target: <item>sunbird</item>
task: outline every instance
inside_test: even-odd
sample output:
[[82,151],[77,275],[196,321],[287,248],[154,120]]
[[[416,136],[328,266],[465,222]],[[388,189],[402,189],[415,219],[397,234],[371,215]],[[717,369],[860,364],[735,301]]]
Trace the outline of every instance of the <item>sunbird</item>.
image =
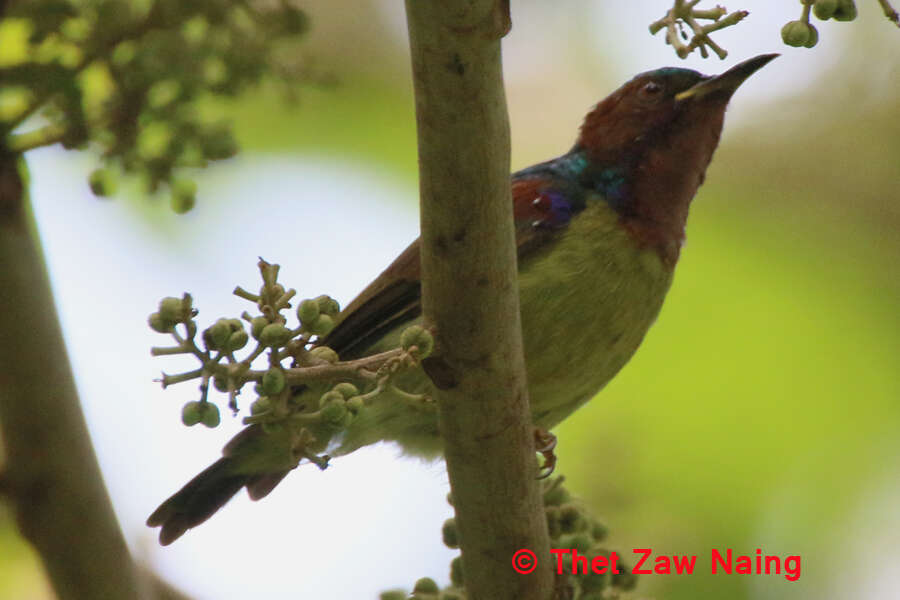
[[[511,184],[517,240],[521,321],[532,419],[535,427],[548,431],[597,394],[627,363],[656,319],[670,285],[684,239],[689,206],[704,177],[722,131],[726,107],[734,92],[749,76],[778,56],[766,53],[743,62],[717,76],[707,76],[690,69],[667,67],[639,74],[594,107],[585,118],[574,146],[564,155],[513,173]],[[161,526],[160,543],[166,546],[210,517],[244,486],[253,501],[266,496],[299,463],[289,431],[248,425],[225,446],[221,457],[163,503],[147,520],[149,527]],[[339,315],[336,327],[323,341],[345,361],[399,346],[400,332],[421,320],[419,243],[417,239]],[[441,453],[437,408],[431,403],[377,401],[353,420],[329,454],[336,457],[380,441],[396,441],[410,456],[435,457]],[[427,392],[432,384],[420,367],[404,375],[402,389]]]

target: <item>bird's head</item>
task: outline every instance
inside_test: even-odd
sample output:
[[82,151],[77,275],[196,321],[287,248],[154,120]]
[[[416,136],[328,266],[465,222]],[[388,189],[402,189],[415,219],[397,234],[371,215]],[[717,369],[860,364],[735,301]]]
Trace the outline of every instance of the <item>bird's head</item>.
[[726,106],[734,92],[748,77],[778,55],[766,54],[745,61],[717,76],[706,76],[692,70],[677,68],[663,68],[638,75],[596,106],[586,117],[573,152],[584,159],[582,176],[589,185],[603,194],[606,199],[622,216],[626,225],[643,244],[657,248],[666,264],[674,265],[684,238],[684,229],[691,201],[705,177],[705,172],[720,138]]
[[752,74],[778,55],[766,54],[745,61],[717,76],[707,76],[690,69],[667,67],[639,74],[597,105],[586,117],[577,143],[596,161],[607,164],[630,157],[648,145],[657,142],[677,146],[688,144],[700,145],[707,156],[707,162],[718,141],[727,104],[736,89]]

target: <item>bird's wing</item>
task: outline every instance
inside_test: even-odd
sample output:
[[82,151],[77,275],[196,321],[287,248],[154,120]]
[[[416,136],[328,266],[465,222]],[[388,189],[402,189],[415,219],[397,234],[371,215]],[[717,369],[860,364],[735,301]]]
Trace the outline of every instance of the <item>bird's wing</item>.
[[[420,243],[418,238],[378,277],[341,312],[338,324],[324,342],[336,351],[343,360],[357,358],[385,334],[403,324],[411,321],[421,314]],[[552,172],[539,173],[532,168],[520,175],[514,175],[511,183],[518,252],[519,258],[548,242],[568,224],[573,214],[583,207],[581,192],[568,181],[555,176]]]
[[[296,464],[291,451],[292,439],[266,434],[260,425],[251,425],[235,436],[224,448],[222,458],[198,475],[162,504],[148,519],[148,526],[161,526],[160,541],[163,545],[170,544],[191,528],[205,521],[243,487],[247,487],[250,497],[255,500],[267,495]],[[344,359],[356,358],[384,334],[421,314],[419,241],[416,240],[371,284],[341,313],[339,323],[325,341]],[[520,258],[549,240],[567,225],[573,214],[583,207],[582,196],[567,185],[566,179],[539,170],[540,166],[513,176],[512,189],[517,240]]]

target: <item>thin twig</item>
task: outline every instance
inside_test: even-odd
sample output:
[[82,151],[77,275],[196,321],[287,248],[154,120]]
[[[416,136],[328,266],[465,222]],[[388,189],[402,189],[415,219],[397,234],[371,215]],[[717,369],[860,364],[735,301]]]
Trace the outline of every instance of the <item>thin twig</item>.
[[34,130],[15,135],[11,135],[8,139],[7,145],[8,149],[15,153],[22,153],[37,148],[54,144],[63,140],[68,130],[61,125],[56,124],[52,124]]
[[[648,28],[653,35],[666,28],[666,43],[672,46],[679,57],[685,58],[697,48],[704,58],[708,57],[707,48],[711,49],[721,59],[726,58],[728,53],[709,37],[710,33],[735,25],[747,16],[749,12],[742,9],[726,15],[727,11],[724,7],[718,6],[714,9],[694,9],[699,0],[675,0],[673,7],[668,11],[664,17],[652,23]],[[684,24],[688,25],[694,34],[688,45],[682,42],[679,35],[679,29]],[[714,22],[702,26],[697,20],[706,20]]]
[[889,0],[878,0],[879,3],[886,17],[896,25],[900,28],[900,13],[890,4]]
[[[406,354],[403,349],[398,348],[351,361],[342,361],[335,363],[285,369],[285,377],[287,382],[292,385],[324,381],[338,380],[344,378],[355,378],[370,379],[365,374],[375,372],[385,364],[391,361],[402,358]],[[261,379],[265,372],[260,370],[251,370],[246,373],[246,378],[256,380]]]

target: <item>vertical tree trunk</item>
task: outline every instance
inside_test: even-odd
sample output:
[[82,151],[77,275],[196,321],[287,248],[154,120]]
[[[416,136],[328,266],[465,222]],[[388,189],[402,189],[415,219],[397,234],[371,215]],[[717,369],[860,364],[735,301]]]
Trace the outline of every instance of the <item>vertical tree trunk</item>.
[[60,599],[114,598],[123,600],[142,597],[135,569],[105,489],[80,407],[61,332],[22,177],[24,167],[20,156],[4,153],[0,147],[0,439],[6,453],[0,488],[11,502],[21,532],[39,552],[54,589]]
[[[515,246],[509,176],[509,131],[500,58],[500,40],[509,28],[508,0],[406,0],[417,114],[421,208],[423,307],[426,322],[436,328],[436,351],[425,367],[439,389],[436,395],[461,547],[468,597],[473,600],[546,600],[552,596],[549,545],[538,482],[521,340]],[[511,562],[516,551],[523,548],[531,549],[539,559],[537,569],[528,575],[515,572]]]

